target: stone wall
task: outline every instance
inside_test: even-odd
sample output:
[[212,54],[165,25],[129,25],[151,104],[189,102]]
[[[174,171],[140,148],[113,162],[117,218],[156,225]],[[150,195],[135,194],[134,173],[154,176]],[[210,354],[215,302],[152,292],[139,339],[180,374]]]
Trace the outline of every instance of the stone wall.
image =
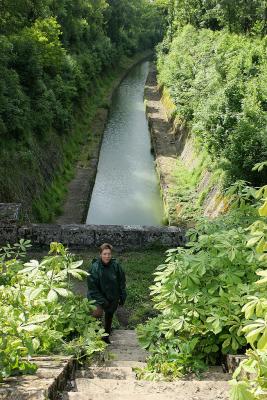
[[168,248],[173,248],[185,245],[185,231],[177,227],[151,227],[143,226],[109,225],[82,225],[74,224],[66,225],[44,224],[32,224],[21,226],[14,224],[2,224],[0,226],[0,244],[13,243],[17,242],[22,238],[30,240],[34,247],[48,246],[51,242],[55,241],[60,242],[71,248],[92,248],[99,247],[102,243],[107,242],[111,243],[115,248],[120,250],[129,249],[142,249],[159,247]]
[[20,214],[21,210],[21,204],[13,203],[0,203],[0,221],[4,221],[7,223],[18,221],[19,219]]

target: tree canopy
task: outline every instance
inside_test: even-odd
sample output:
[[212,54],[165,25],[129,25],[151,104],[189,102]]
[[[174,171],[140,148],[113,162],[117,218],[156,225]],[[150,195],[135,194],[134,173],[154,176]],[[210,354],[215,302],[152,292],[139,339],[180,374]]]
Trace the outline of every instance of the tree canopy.
[[0,85],[0,136],[19,139],[31,132],[37,135],[42,135],[53,127],[60,133],[68,131],[71,126],[73,105],[82,93],[89,93],[95,81],[104,70],[117,62],[122,55],[131,55],[138,51],[152,46],[162,38],[162,23],[164,16],[162,4],[152,3],[148,0],[116,0],[112,1],[98,0],[78,0],[74,2],[70,0],[23,0],[18,3],[13,0],[4,0],[0,12],[0,43],[1,55],[0,68],[1,72]]

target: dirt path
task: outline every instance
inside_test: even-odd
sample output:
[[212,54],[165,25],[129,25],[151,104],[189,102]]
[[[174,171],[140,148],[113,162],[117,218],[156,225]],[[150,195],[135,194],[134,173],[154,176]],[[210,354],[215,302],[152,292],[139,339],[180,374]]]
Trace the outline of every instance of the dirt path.
[[104,362],[96,364],[77,372],[72,392],[65,392],[63,396],[65,400],[141,400],[228,400],[228,383],[229,375],[223,373],[222,369],[216,368],[206,373],[202,380],[188,379],[172,382],[158,381],[160,382],[137,380],[133,368],[145,366],[147,353],[139,347],[135,331],[127,330],[115,330],[112,334],[111,338],[112,344],[107,348]]

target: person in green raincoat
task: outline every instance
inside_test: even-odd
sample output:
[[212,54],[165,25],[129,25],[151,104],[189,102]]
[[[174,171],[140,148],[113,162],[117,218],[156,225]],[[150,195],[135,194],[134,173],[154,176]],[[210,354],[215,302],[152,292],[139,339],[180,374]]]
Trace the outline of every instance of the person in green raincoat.
[[105,312],[105,323],[104,321],[105,332],[109,335],[103,338],[103,340],[110,344],[109,336],[111,332],[112,322],[113,315],[117,309],[118,305],[123,305],[126,299],[126,283],[125,274],[122,268],[116,260],[112,256],[112,245],[105,243],[100,246],[100,257],[93,260],[90,274],[87,279],[88,285],[88,298],[95,301],[96,308],[92,314],[95,318],[101,318]]

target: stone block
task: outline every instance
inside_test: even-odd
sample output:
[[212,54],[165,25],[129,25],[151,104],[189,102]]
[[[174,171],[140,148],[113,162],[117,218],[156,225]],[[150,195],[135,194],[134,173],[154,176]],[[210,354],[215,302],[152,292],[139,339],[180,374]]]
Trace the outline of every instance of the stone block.
[[20,213],[21,209],[21,204],[19,203],[0,203],[0,221],[2,222],[6,222],[13,223],[19,220]]
[[52,242],[61,242],[61,227],[60,225],[46,224],[32,224],[31,227],[31,238],[32,244],[39,246],[49,245]]
[[5,245],[8,243],[13,244],[17,242],[18,240],[18,230],[16,225],[11,224],[5,225],[7,224],[0,224],[0,243],[1,245]]
[[81,225],[71,224],[69,225],[62,225],[62,229],[61,240],[63,244],[69,247],[77,247],[75,248],[82,247],[80,248],[87,247],[94,247],[95,242],[95,238],[94,231],[90,225]]
[[95,236],[95,246],[98,247],[102,244],[105,243],[110,243],[116,248],[124,248],[124,245],[126,241],[125,234],[125,233],[122,226],[120,227],[116,225],[112,225],[108,226],[104,225],[99,226],[97,225],[91,225],[92,229],[94,230]]

